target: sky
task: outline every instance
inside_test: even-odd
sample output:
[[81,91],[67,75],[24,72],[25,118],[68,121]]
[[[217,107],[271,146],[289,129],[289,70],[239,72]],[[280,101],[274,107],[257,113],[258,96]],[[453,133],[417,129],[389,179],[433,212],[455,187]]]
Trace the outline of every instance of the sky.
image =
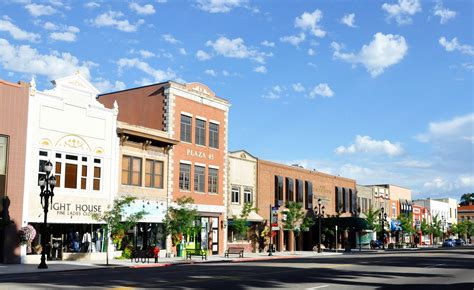
[[229,147],[230,151],[244,149],[258,158],[290,164],[298,164],[310,169],[356,179],[358,184],[394,184],[412,189],[413,198],[459,197],[465,192],[474,192],[474,104],[473,79],[474,65],[473,2],[469,0],[447,1],[394,0],[374,1],[344,1],[160,0],[101,1],[41,0],[0,0],[0,78],[8,81],[31,80],[34,76],[39,89],[50,89],[49,81],[81,71],[102,93],[170,80],[181,82],[200,82],[206,84],[219,96],[231,102],[229,121]]

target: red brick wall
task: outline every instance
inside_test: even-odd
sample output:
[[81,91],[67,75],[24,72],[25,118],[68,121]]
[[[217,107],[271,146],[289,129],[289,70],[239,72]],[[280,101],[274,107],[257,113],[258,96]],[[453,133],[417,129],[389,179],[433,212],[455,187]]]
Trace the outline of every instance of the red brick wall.
[[108,108],[113,108],[114,101],[117,100],[119,108],[118,121],[126,122],[130,124],[136,125],[159,130],[164,130],[164,120],[163,116],[164,112],[164,84],[158,84],[132,89],[101,95],[99,96],[98,101]]

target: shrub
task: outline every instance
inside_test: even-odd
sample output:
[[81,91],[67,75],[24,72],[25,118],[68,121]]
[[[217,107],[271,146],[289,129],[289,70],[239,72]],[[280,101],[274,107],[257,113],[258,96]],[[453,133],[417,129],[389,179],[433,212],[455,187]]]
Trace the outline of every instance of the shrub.
[[127,245],[124,249],[122,253],[122,257],[127,259],[131,259],[132,258],[133,250],[133,246],[131,245]]

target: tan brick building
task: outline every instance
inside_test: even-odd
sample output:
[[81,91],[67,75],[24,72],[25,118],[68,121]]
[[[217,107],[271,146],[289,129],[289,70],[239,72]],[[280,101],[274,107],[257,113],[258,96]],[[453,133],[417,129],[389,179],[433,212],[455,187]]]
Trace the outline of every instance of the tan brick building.
[[[258,189],[257,204],[259,209],[259,213],[265,220],[269,220],[270,210],[270,206],[280,205],[279,223],[280,229],[274,239],[274,243],[278,251],[290,251],[294,246],[292,235],[282,229],[282,215],[281,213],[284,209],[284,205],[287,200],[292,201],[302,202],[306,210],[312,211],[317,204],[319,198],[325,207],[325,215],[336,215],[336,205],[339,205],[340,217],[348,217],[352,216],[356,209],[356,181],[351,179],[340,177],[305,169],[298,166],[289,166],[259,159],[257,162]],[[313,227],[309,232],[302,233],[298,238],[296,245],[296,250],[311,250],[316,244],[317,228]]]
[[[24,83],[17,84],[0,80],[0,214],[0,263],[20,263],[20,249],[17,239],[17,230],[23,226],[27,226],[23,222],[24,206],[25,168],[27,128],[29,97],[29,85]],[[8,221],[13,221],[12,225]]]
[[[189,196],[193,198],[200,216],[201,232],[194,240],[210,253],[223,254],[226,242],[225,225],[226,215],[228,172],[227,166],[228,162],[227,150],[228,138],[228,113],[230,105],[228,101],[218,97],[207,86],[197,83],[182,84],[170,81],[162,83],[100,95],[99,101],[111,108],[116,100],[119,108],[118,120],[130,124],[149,128],[166,132],[171,139],[179,140],[179,143],[169,150],[168,194],[169,204],[184,196]],[[184,238],[189,241],[188,237]]]

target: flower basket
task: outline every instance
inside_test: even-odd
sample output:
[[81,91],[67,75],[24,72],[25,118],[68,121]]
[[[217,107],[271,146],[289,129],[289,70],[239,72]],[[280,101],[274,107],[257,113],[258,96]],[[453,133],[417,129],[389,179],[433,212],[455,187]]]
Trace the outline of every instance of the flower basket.
[[18,232],[19,239],[20,243],[20,245],[27,245],[27,252],[30,253],[31,253],[31,243],[34,239],[36,236],[36,231],[33,226],[29,225],[26,226],[21,228]]

